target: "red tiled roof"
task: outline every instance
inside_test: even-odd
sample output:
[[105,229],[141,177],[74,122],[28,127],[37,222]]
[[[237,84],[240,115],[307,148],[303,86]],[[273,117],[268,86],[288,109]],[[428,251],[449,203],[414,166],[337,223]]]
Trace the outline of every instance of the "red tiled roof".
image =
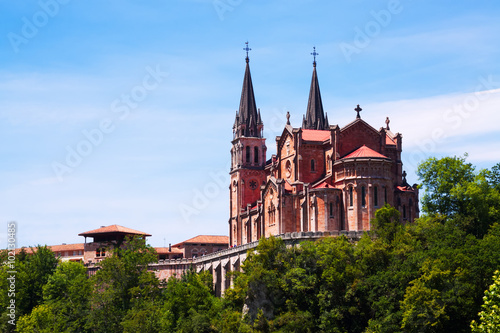
[[292,191],[293,189],[293,188],[288,181],[285,181],[285,190],[288,191]]
[[155,247],[154,249],[156,250],[157,254],[183,254],[183,251],[180,249],[176,247],[172,247],[170,252],[168,247]]
[[17,256],[21,251],[23,249],[24,249],[24,251],[28,254],[32,254],[35,250],[36,252],[36,248],[24,247],[25,248],[17,248],[16,247],[15,252]]
[[321,183],[313,187],[314,189],[329,188],[335,188],[335,187],[331,185],[326,182],[321,182]]
[[414,189],[408,186],[397,186],[397,189],[404,192],[408,191],[409,192],[413,192],[414,190]]
[[386,134],[386,145],[396,145],[395,141]]
[[182,245],[180,244],[193,243],[199,243],[218,244],[228,244],[229,242],[229,237],[227,236],[221,236],[203,235],[199,235],[197,236],[192,238],[174,245],[172,245],[176,247]]
[[369,148],[365,145],[364,145],[353,152],[342,158],[348,158],[367,157],[383,158],[387,158],[387,157]]
[[302,139],[306,141],[317,141],[322,142],[328,140],[330,137],[330,131],[324,130],[311,130],[305,129],[303,130],[302,131]]
[[84,245],[83,243],[80,243],[76,244],[66,244],[50,246],[48,247],[54,252],[69,251],[80,250],[84,250]]
[[[56,252],[69,251],[80,250],[84,251],[84,244],[82,243],[78,243],[74,244],[66,244],[47,246],[51,251]],[[24,251],[25,250],[27,254],[31,254],[37,251],[37,247],[24,247]],[[18,248],[14,251],[18,254],[20,253],[22,248]]]
[[118,233],[127,234],[134,234],[138,235],[151,236],[151,235],[143,232],[132,229],[117,225],[110,225],[112,226],[103,227],[89,231],[85,232],[79,234],[79,236],[90,236],[98,234]]

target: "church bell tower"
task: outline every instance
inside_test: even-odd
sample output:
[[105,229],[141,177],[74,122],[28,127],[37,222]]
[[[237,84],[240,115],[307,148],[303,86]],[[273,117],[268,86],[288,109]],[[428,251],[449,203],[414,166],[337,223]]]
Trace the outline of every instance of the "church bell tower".
[[260,187],[264,182],[266,178],[265,174],[266,152],[265,138],[263,138],[263,124],[260,113],[256,106],[251,76],[250,72],[248,52],[250,49],[247,41],[245,49],[246,53],[246,66],[241,96],[239,109],[236,113],[233,129],[233,136],[231,152],[230,189],[230,212],[229,225],[230,245],[240,245],[245,227],[243,223],[241,215],[254,207],[260,198]]

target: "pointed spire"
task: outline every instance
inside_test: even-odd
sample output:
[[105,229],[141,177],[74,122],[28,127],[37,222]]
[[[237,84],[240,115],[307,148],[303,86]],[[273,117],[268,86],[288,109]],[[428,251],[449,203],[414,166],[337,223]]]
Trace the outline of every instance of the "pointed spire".
[[316,71],[316,56],[317,54],[314,46],[312,55],[314,56],[313,68],[313,72],[310,89],[306,117],[305,115],[306,123],[305,127],[303,123],[303,128],[312,129],[321,129],[319,130],[327,129],[325,126],[325,119],[322,102],[320,91],[319,84]]
[[325,129],[329,128],[329,123],[327,113],[325,113]]
[[235,120],[233,127],[233,131],[234,129],[235,131],[238,126],[239,122],[239,118],[238,111],[236,111]]
[[246,66],[239,108],[239,136],[256,137],[260,137],[260,130],[258,126],[260,122],[260,115],[257,114],[257,110],[255,100],[253,86],[250,72],[248,51],[252,50],[248,46],[248,42],[246,42],[246,47],[242,50],[245,50],[247,54],[246,59]]

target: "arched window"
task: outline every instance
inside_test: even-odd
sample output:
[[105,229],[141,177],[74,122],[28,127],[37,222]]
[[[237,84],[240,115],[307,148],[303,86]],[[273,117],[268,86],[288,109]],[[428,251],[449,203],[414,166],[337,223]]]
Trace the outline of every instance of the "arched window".
[[332,218],[333,214],[334,216],[333,211],[333,204],[331,201],[329,204],[329,214]]
[[384,187],[384,204],[387,203],[387,189],[388,188]]
[[374,206],[377,207],[378,207],[379,203],[378,205],[378,188],[376,185],[374,188]]
[[269,225],[274,225],[275,223],[275,208],[273,204],[271,202],[271,204],[268,208]]
[[249,163],[251,162],[250,153],[250,146],[247,146],[246,149],[246,162]]
[[366,207],[366,193],[365,186],[362,186],[361,191],[362,202],[361,203],[362,207]]
[[254,163],[258,164],[259,162],[259,151],[258,147],[254,147]]
[[327,170],[329,171],[331,167],[331,157],[329,154],[327,157]]
[[313,159],[311,159],[311,172],[315,171],[315,160]]
[[411,220],[412,216],[412,207],[413,203],[412,199],[409,199],[409,217]]
[[406,219],[407,218],[406,213],[406,205],[403,205],[403,219]]
[[351,206],[352,208],[353,204],[353,189],[351,186],[349,189],[349,206]]
[[292,169],[290,160],[287,160],[285,164],[285,174],[287,178],[291,178],[290,177],[292,173]]

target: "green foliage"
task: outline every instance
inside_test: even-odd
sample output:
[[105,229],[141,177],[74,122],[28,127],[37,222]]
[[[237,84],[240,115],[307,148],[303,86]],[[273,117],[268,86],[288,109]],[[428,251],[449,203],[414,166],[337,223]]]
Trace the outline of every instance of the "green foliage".
[[493,277],[493,282],[490,286],[485,292],[484,300],[484,304],[482,306],[482,311],[479,312],[479,323],[473,320],[471,326],[473,333],[496,333],[500,332],[500,271],[496,270]]
[[18,332],[87,332],[84,328],[90,308],[89,307],[90,284],[85,267],[81,263],[69,262],[63,262],[58,265],[53,275],[49,276],[48,280],[43,289],[43,304],[35,307],[31,313],[25,315],[20,318],[17,326]]
[[482,170],[476,175],[474,165],[465,162],[465,157],[447,157],[439,159],[431,158],[419,165],[418,174],[425,189],[425,193],[422,199],[422,208],[424,212],[431,215],[440,214],[452,217],[462,216],[462,228],[479,237],[484,236],[491,225],[500,220],[500,164],[495,165],[491,170]]
[[16,297],[19,313],[24,314],[30,313],[33,308],[41,303],[43,296],[43,287],[47,282],[49,277],[54,271],[56,269],[57,261],[53,252],[45,246],[38,246],[36,249],[34,254],[27,256],[25,260],[19,262],[17,275],[17,286],[18,292]]
[[23,316],[17,321],[17,332],[38,332],[42,333],[65,332],[64,330],[65,322],[54,313],[52,307],[46,304],[42,304],[34,308],[31,313]]
[[90,302],[91,310],[88,317],[87,324],[87,328],[94,332],[122,332],[123,329],[121,323],[124,319],[127,313],[132,308],[135,297],[142,297],[146,298],[151,297],[158,285],[158,281],[152,272],[148,272],[147,267],[149,263],[156,261],[156,255],[154,249],[150,246],[146,245],[144,240],[140,238],[128,238],[124,246],[114,249],[112,256],[107,258],[101,262],[101,268],[92,278],[93,289]]
[[[23,254],[16,256],[15,265],[16,274],[7,273],[12,270],[9,266],[3,265],[0,270],[0,289],[4,291],[8,290],[7,286],[8,282],[7,277],[15,275],[15,293],[16,317],[17,318],[30,313],[36,306],[41,304],[43,299],[43,288],[50,276],[56,268],[57,262],[53,252],[45,246],[39,246],[34,250],[34,254],[27,256]],[[7,309],[11,298],[6,291],[0,294],[0,307],[2,312],[1,317],[0,329],[5,332],[9,332],[12,328],[12,325],[8,324]]]
[[466,155],[463,157],[445,157],[440,159],[430,158],[419,165],[417,173],[425,189],[425,193],[422,199],[422,208],[425,213],[431,213],[447,215],[460,212],[461,206],[460,202],[453,192],[454,189],[464,183],[472,182],[474,178],[474,168],[471,163],[465,163]]
[[188,271],[179,279],[175,277],[170,278],[164,290],[165,301],[163,307],[163,312],[168,315],[163,322],[163,326],[170,332],[215,332],[212,321],[218,319],[221,308],[221,301],[214,296],[212,292],[211,283],[212,275],[207,272],[197,274],[193,271]]
[[[496,272],[491,286],[491,277],[500,265],[500,196],[499,191],[500,165],[474,173],[474,167],[461,158],[428,159],[420,166],[419,173],[427,191],[422,205],[426,214],[412,223],[400,225],[398,210],[387,205],[378,210],[371,222],[374,232],[366,233],[357,243],[344,237],[331,237],[287,247],[283,240],[273,237],[262,239],[242,264],[243,272],[231,274],[233,286],[225,291],[224,298],[215,297],[213,291],[213,276],[208,272],[197,273],[189,271],[162,284],[147,268],[148,263],[156,260],[154,251],[141,240],[131,240],[122,248],[115,249],[113,256],[103,261],[101,269],[89,279],[82,264],[62,263],[54,270],[56,260],[50,251],[40,249],[35,256],[18,256],[16,263],[19,273],[19,300],[23,308],[17,327],[19,332],[232,332],[455,332],[499,332],[500,273]],[[6,266],[0,269],[0,286],[6,287]],[[13,331],[5,323],[7,318],[4,310],[2,331]],[[0,301],[5,307],[8,298],[3,293]]]
[[375,212],[375,218],[371,222],[372,227],[375,232],[377,236],[385,240],[389,243],[393,241],[396,234],[398,230],[402,227],[400,221],[400,212],[395,208],[386,203],[386,204]]

